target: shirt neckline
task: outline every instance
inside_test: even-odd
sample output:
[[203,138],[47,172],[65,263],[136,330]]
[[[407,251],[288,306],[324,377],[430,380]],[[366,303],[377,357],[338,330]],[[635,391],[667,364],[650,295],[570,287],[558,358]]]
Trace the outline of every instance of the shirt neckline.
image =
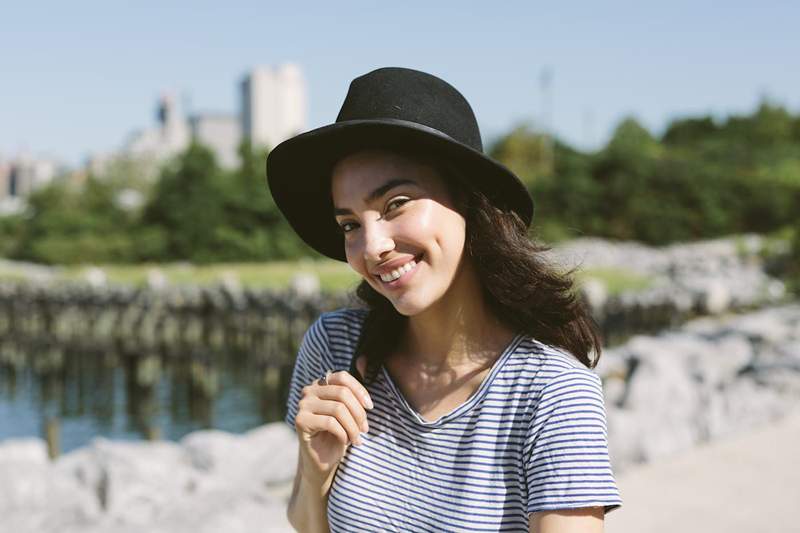
[[416,424],[427,427],[433,427],[442,425],[468,411],[485,396],[492,382],[501,369],[505,362],[515,350],[524,337],[524,333],[517,333],[503,351],[493,365],[489,373],[484,379],[476,391],[464,402],[449,412],[432,421],[425,420],[408,402],[388,372],[385,365],[381,365],[383,376],[389,388],[404,410]]

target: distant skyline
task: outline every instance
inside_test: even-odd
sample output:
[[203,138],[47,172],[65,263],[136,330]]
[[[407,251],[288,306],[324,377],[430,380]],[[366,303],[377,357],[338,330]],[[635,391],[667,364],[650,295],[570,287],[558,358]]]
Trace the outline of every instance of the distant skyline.
[[[69,3],[35,2],[4,6],[0,45],[0,158],[9,158],[22,149],[34,155],[57,157],[76,167],[91,153],[117,150],[133,130],[154,126],[157,98],[165,89],[191,102],[190,112],[238,112],[238,85],[243,75],[254,66],[292,62],[300,65],[308,85],[308,129],[334,121],[351,79],[381,66],[403,66],[428,71],[450,82],[466,96],[476,113],[486,146],[520,122],[549,120],[557,136],[581,149],[601,146],[619,121],[632,114],[656,135],[674,118],[710,113],[718,117],[752,112],[763,96],[800,113],[800,40],[797,36],[800,4],[791,2],[660,3],[626,2],[466,2],[462,1],[386,3],[362,1],[267,5],[266,1],[119,3],[77,0]],[[551,73],[550,113],[541,88],[543,72]]]

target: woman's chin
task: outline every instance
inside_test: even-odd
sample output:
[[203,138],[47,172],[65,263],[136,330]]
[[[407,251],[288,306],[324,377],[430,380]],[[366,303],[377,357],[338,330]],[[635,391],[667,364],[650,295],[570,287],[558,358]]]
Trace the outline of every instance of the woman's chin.
[[397,300],[390,300],[399,314],[409,317],[419,314],[429,306],[420,302],[415,302],[408,298],[402,297]]

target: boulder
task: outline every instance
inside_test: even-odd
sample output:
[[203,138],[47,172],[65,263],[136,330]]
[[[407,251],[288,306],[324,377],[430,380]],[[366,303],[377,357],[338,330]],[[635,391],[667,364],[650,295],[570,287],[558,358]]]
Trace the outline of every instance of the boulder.
[[74,479],[57,471],[49,461],[47,457],[45,441],[38,439],[24,439],[9,439],[0,444],[0,512],[2,531],[16,532],[37,531],[58,531],[62,525],[73,525],[78,527],[96,520],[102,510],[93,494]]

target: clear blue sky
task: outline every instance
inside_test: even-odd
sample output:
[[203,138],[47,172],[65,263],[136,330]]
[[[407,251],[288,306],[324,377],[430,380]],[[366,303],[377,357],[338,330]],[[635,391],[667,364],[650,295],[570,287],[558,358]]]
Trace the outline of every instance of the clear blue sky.
[[800,3],[787,1],[558,2],[514,1],[499,2],[439,1],[378,2],[156,1],[125,2],[76,0],[69,2],[17,2],[0,9],[0,156],[8,157],[23,148],[35,154],[51,154],[77,165],[89,152],[117,149],[131,130],[153,125],[155,102],[163,88],[190,94],[193,111],[237,110],[237,84],[249,67],[291,61],[301,64],[309,87],[309,128],[333,122],[351,79],[379,66],[404,66],[432,72],[456,86],[474,107],[486,144],[521,121],[541,119],[543,103],[539,82],[542,68],[552,67],[552,125],[559,136],[581,148],[602,144],[619,119],[632,113],[656,134],[674,117],[704,113],[721,116],[752,111],[763,94],[796,112],[800,111]]

